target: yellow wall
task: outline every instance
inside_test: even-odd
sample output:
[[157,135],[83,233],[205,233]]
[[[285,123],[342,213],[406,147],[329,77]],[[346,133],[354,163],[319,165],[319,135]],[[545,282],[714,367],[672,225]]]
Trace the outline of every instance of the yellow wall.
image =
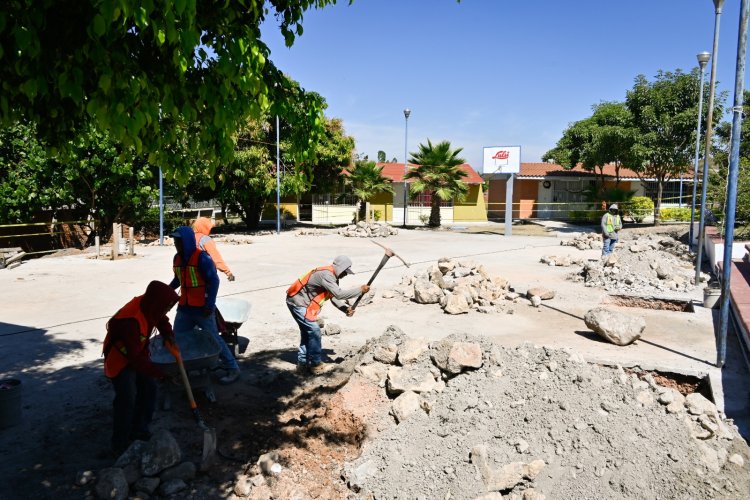
[[454,209],[453,218],[454,222],[487,222],[487,215],[482,185],[469,185],[469,190],[467,196],[463,202],[454,202]]
[[374,212],[376,210],[381,212],[381,216],[380,221],[383,222],[392,220],[393,216],[393,193],[383,192],[374,196],[370,202],[371,208]]
[[[296,195],[281,196],[281,206],[282,218],[286,215],[287,219],[298,219],[298,205]],[[264,220],[276,218],[276,201],[265,204],[262,216]]]

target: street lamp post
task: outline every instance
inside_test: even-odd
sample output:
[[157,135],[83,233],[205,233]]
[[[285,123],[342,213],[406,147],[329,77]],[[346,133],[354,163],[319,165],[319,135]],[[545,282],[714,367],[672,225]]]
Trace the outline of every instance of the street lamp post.
[[718,43],[720,24],[720,18],[722,11],[724,0],[713,0],[715,7],[715,19],[710,81],[707,120],[707,127],[705,139],[704,161],[703,165],[701,199],[699,222],[698,244],[696,260],[695,277],[694,282],[696,286],[700,284],[700,276],[702,264],[704,232],[705,228],[705,208],[708,179],[708,172],[713,126],[713,118],[715,87],[715,78],[718,59]]
[[406,175],[408,171],[408,155],[407,151],[408,137],[408,119],[411,113],[411,109],[407,108],[403,111],[405,119],[405,125],[404,166],[404,180],[403,184],[404,196],[404,203],[403,226],[405,229],[407,222],[408,194],[408,188],[406,179]]
[[706,63],[711,59],[711,54],[707,52],[702,52],[697,55],[697,59],[700,67],[700,79],[699,102],[697,124],[696,141],[694,167],[693,180],[693,188],[691,206],[691,221],[689,231],[689,245],[692,249],[694,234],[695,210],[697,191],[697,186],[700,146],[700,140],[702,112],[703,92],[705,71]]

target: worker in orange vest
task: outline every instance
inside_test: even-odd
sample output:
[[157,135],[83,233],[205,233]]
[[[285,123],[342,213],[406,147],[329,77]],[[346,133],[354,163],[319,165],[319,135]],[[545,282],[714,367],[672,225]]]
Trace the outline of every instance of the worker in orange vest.
[[224,273],[227,277],[228,281],[234,281],[235,277],[225,262],[214,241],[210,236],[210,232],[214,226],[214,222],[210,219],[206,217],[198,217],[193,224],[193,229],[195,233],[196,245],[202,250],[208,253],[211,257],[216,267],[217,271]]
[[301,336],[298,354],[297,371],[303,373],[321,374],[330,371],[330,366],[322,362],[322,351],[321,332],[317,320],[318,315],[324,302],[330,299],[337,308],[349,316],[354,315],[354,310],[343,301],[357,297],[368,292],[370,288],[367,284],[343,291],[339,286],[339,280],[349,274],[353,274],[351,267],[352,263],[350,258],[346,256],[337,256],[334,260],[332,265],[325,266],[314,269],[297,279],[288,289],[286,302],[289,309],[300,330]]
[[174,342],[173,330],[166,314],[178,301],[179,297],[167,284],[153,280],[147,287],[145,294],[135,297],[122,307],[106,324],[107,331],[103,347],[105,375],[111,380],[115,393],[113,404],[113,416],[112,449],[120,455],[133,440],[148,440],[150,434],[148,429],[155,408],[156,392],[156,379],[164,378],[163,372],[151,362],[149,348],[150,338],[156,329],[168,341]]
[[219,333],[216,317],[216,301],[219,285],[219,277],[215,266],[209,254],[197,248],[194,231],[190,227],[180,226],[172,234],[177,252],[173,260],[174,278],[170,284],[172,288],[180,288],[180,296],[174,326],[175,330],[180,332],[191,331],[196,326],[211,335],[220,347],[219,359],[226,374],[218,380],[223,384],[231,384],[240,378],[240,368],[234,356]]

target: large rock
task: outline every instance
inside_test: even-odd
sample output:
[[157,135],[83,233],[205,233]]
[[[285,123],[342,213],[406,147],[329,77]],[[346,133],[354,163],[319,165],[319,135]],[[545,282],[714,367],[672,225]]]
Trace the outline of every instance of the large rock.
[[532,297],[537,296],[542,300],[549,300],[555,297],[555,291],[547,289],[543,287],[532,287],[527,292],[527,298],[531,299]]
[[445,305],[444,310],[446,313],[455,315],[460,314],[468,313],[470,308],[469,302],[467,300],[464,294],[459,292],[460,293],[452,293],[448,295],[445,301]]
[[181,451],[177,442],[171,433],[166,430],[160,430],[152,436],[145,448],[141,460],[141,471],[144,476],[153,476],[159,474],[160,472],[181,462]]
[[129,487],[123,470],[117,467],[101,469],[96,485],[95,490],[99,498],[113,500],[124,500],[128,498]]
[[162,482],[166,482],[175,479],[181,479],[186,482],[188,482],[195,478],[196,472],[196,467],[194,463],[189,461],[185,461],[178,465],[165,470],[159,476]]
[[378,346],[374,349],[373,358],[377,361],[387,364],[395,364],[397,359],[398,347],[396,344],[388,344],[384,345]]
[[438,267],[442,274],[446,274],[451,271],[456,267],[456,261],[446,257],[444,257],[438,260]]
[[407,338],[398,348],[397,358],[399,363],[402,365],[415,362],[419,357],[428,347],[428,343],[423,339],[419,339]]
[[400,423],[404,421],[420,409],[420,402],[419,397],[415,392],[407,391],[398,396],[392,403],[392,412],[397,422]]
[[158,487],[160,483],[160,479],[157,477],[142,477],[135,483],[134,488],[137,492],[141,492],[150,495],[154,493]]
[[414,285],[414,298],[417,303],[426,304],[438,303],[443,295],[442,290],[438,285],[432,282],[424,280],[417,280]]
[[432,354],[432,358],[435,365],[443,371],[452,375],[456,375],[469,368],[474,369],[482,367],[482,354],[481,347],[477,343],[460,342],[442,341],[437,346],[435,350]]
[[363,377],[380,386],[384,386],[387,375],[387,366],[379,362],[358,366],[355,370],[356,372],[361,374]]
[[617,345],[623,346],[628,345],[640,338],[645,327],[645,321],[643,317],[630,315],[602,308],[596,308],[587,312],[584,318],[585,324],[592,330],[609,341]]

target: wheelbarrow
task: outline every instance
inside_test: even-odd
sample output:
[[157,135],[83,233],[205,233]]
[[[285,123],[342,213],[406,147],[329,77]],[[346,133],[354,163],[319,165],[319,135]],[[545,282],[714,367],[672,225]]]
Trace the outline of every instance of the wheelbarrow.
[[[219,364],[219,355],[221,348],[213,336],[197,327],[192,330],[182,331],[175,331],[176,342],[182,355],[183,362],[191,387],[203,390],[208,400],[215,403],[216,399],[211,382],[210,372]],[[167,375],[173,378],[180,378],[179,366],[174,356],[164,345],[163,339],[160,335],[153,338],[151,342],[151,361]],[[164,408],[168,409],[170,405],[168,394],[165,394]]]
[[245,300],[234,298],[217,298],[216,302],[217,320],[220,334],[235,357],[238,357],[246,351],[249,341],[246,337],[242,337],[238,335],[239,328],[248,320],[251,308],[251,304]]

